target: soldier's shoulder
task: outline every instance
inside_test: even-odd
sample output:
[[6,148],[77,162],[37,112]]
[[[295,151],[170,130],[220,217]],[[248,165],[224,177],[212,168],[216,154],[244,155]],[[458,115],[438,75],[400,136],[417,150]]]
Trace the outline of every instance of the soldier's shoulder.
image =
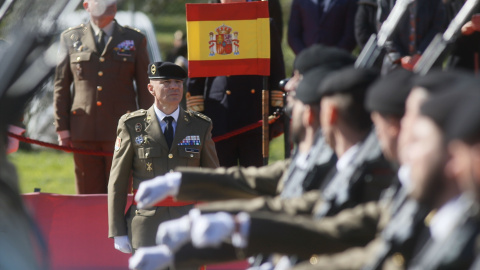
[[197,118],[205,121],[209,123],[211,123],[212,122],[210,118],[207,116],[201,113],[196,111],[188,110],[187,113],[191,116],[195,118]]
[[62,32],[62,36],[63,35],[74,33],[84,33],[87,29],[87,28],[86,24],[80,24],[80,25],[72,27],[70,27]]
[[130,113],[128,113],[124,114],[121,118],[121,121],[125,122],[129,122],[129,120],[131,120],[136,119],[140,117],[145,117],[143,116],[147,115],[147,110],[141,109]]
[[127,34],[129,34],[133,36],[140,37],[144,37],[146,36],[142,33],[140,29],[136,28],[126,25],[127,26],[123,26],[124,30]]

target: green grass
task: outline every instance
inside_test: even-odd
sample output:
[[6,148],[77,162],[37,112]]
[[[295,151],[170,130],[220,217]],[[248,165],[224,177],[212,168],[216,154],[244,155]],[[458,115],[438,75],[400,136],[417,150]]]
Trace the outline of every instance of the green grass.
[[11,162],[15,164],[18,172],[20,188],[22,193],[29,193],[34,191],[34,188],[41,188],[42,192],[50,193],[69,194],[75,194],[73,155],[69,153],[65,153],[57,151],[45,150],[41,151],[19,151],[8,156]]
[[[75,194],[74,170],[73,157],[72,153],[66,153],[50,150],[26,151],[22,150],[8,156],[10,161],[15,164],[19,175],[19,182],[22,193],[29,193],[34,191],[34,188],[41,188],[41,192],[63,194]],[[270,146],[270,163],[284,158],[283,139],[283,135],[272,140]]]

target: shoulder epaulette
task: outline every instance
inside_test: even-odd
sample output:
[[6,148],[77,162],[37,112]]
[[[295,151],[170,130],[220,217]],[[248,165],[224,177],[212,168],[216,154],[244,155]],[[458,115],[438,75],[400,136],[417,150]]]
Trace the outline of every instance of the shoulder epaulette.
[[211,122],[211,119],[205,115],[199,112],[190,110],[188,112],[191,116],[195,116],[204,120],[208,122]]
[[147,110],[142,109],[129,113],[127,113],[122,116],[122,120],[123,118],[125,122],[126,121],[133,118],[145,116],[147,114]]
[[79,30],[84,30],[82,29],[87,27],[86,26],[85,24],[80,24],[80,25],[72,27],[70,27],[63,32],[65,33],[70,31]]
[[125,25],[127,26],[124,26],[124,27],[135,31],[141,33],[141,30],[140,29],[129,26]]

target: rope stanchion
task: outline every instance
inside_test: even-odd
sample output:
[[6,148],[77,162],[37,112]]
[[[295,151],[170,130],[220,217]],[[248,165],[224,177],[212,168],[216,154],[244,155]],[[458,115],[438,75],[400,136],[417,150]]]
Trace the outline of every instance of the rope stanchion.
[[[81,149],[64,146],[61,146],[54,144],[40,141],[14,134],[14,133],[7,132],[8,136],[19,140],[20,141],[30,144],[34,144],[53,149],[80,154],[98,156],[113,156],[113,152],[98,151]],[[257,122],[246,126],[228,133],[212,138],[214,142],[218,142],[238,135],[252,130],[258,128],[262,126],[262,120]],[[276,116],[269,120],[269,124],[273,124],[274,122],[278,120],[279,116]]]

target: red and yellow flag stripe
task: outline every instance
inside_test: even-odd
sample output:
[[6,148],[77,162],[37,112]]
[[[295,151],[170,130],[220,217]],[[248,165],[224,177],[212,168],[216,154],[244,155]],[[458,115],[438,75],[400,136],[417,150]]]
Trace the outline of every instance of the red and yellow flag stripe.
[[[270,30],[268,8],[268,2],[246,2],[242,3],[220,4],[187,4],[187,33],[188,45],[189,77],[204,77],[228,75],[261,75],[268,76],[270,72]],[[230,35],[226,38],[218,31],[222,26],[231,31],[222,33]],[[228,39],[225,51],[222,46],[224,39]]]

